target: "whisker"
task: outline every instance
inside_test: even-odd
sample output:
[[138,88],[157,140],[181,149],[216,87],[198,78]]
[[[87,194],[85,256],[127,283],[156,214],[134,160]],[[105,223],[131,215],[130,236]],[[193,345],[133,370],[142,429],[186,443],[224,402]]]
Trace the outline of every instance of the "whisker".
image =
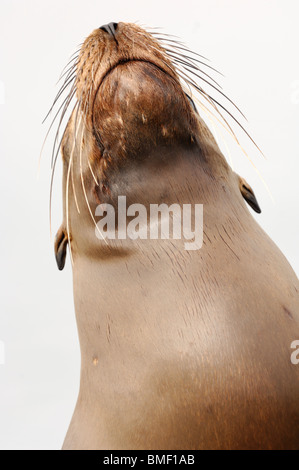
[[80,153],[79,157],[80,165],[80,171],[81,183],[85,199],[88,210],[96,228],[101,237],[107,246],[108,246],[107,240],[105,238],[102,233],[99,229],[92,212],[88,199],[87,195],[86,190],[83,173],[82,156],[82,147],[80,147]]
[[75,203],[78,214],[80,214],[80,209],[78,203],[77,196],[75,188],[74,179],[74,173],[73,166],[74,166],[72,163],[71,172],[72,188],[74,196]]
[[[223,122],[213,115],[209,109],[205,106],[196,98],[195,99],[197,103],[197,104],[203,108],[205,112],[211,113],[213,117],[217,120],[220,125],[224,127],[224,128],[234,139],[242,152],[252,165],[257,174],[262,182],[269,195],[273,202],[273,196],[266,182],[258,169],[249,155],[245,150],[243,146],[236,140],[234,135],[232,135],[230,131],[224,126]],[[230,157],[231,162],[232,161],[228,147],[225,140],[224,141],[225,145]]]
[[45,117],[42,122],[43,123],[44,123],[52,111],[56,103],[61,95],[70,84],[74,79],[75,81],[75,77],[71,77],[67,82],[68,83],[63,84],[58,92],[50,109]]
[[[64,105],[67,108],[71,100],[69,100],[71,91],[74,85],[73,85],[70,91],[70,92],[65,98],[59,107],[49,127],[42,145],[38,161],[38,175],[40,170],[41,159],[44,148],[46,142],[52,127],[60,112]],[[53,147],[52,153],[51,164],[51,168],[53,165],[53,158],[55,151],[56,139],[58,138],[58,134],[60,127],[61,123],[61,119],[58,127],[56,136]]]
[[[209,63],[210,61],[210,60],[204,56],[191,50],[186,47],[184,47],[180,45],[175,45],[176,49],[184,50],[185,51],[192,54],[196,55],[197,57],[201,57],[203,59],[208,61]],[[167,39],[159,38],[160,41],[167,41]]]
[[89,159],[88,160],[88,165],[92,176],[97,186],[99,186],[99,184],[95,175],[91,166]]
[[[214,104],[218,106],[226,112],[237,124],[247,136],[250,140],[263,156],[264,156],[263,152],[261,150],[241,123],[235,118],[233,114],[214,98],[206,92],[200,87],[191,80],[191,84],[200,94],[204,95],[214,102]],[[221,115],[222,119],[224,119],[223,115],[220,113],[218,108],[216,108],[218,113]],[[190,79],[191,78],[186,75],[185,76],[190,80]],[[225,120],[226,124],[228,125],[227,121]],[[231,130],[231,126],[229,126]]]
[[218,70],[210,65],[205,63],[202,61],[195,58],[189,56],[174,49],[169,49],[169,45],[168,47],[164,47],[164,45],[160,46],[168,53],[171,53],[187,61],[188,60],[189,62],[190,60],[194,67],[196,64],[200,64],[212,70],[223,77],[225,76]]
[[[54,177],[55,171],[58,155],[62,141],[65,135],[66,129],[66,127],[59,143],[58,151],[57,151],[53,164],[51,172],[50,189],[49,211],[50,233],[50,237],[51,235],[51,224],[52,204],[52,195],[53,191]],[[78,104],[77,101],[72,111],[73,112]]]
[[238,144],[239,144],[239,142],[233,130],[228,122],[225,118],[221,113],[210,96],[182,71],[180,71],[179,75],[184,81],[188,83],[209,103],[220,116],[221,118],[225,123],[228,127],[235,139]]
[[51,167],[53,164],[54,154],[55,152],[56,144],[58,140],[59,133],[62,122],[70,104],[76,92],[76,88],[74,88],[72,92],[72,89],[69,96],[68,94],[67,100],[62,111],[60,120],[58,126],[54,141],[52,156],[51,161]]
[[[74,264],[72,252],[72,241],[70,236],[69,217],[69,187],[70,171],[72,164],[72,154],[69,160],[67,175],[66,182],[66,196],[65,194],[66,200],[66,224],[67,236],[69,244],[69,248],[71,261],[72,267]],[[73,146],[75,145],[75,141],[74,140]]]
[[[222,89],[221,85],[217,82],[208,74],[202,70],[198,67],[192,64],[191,64],[180,58],[178,58],[170,53],[168,53],[169,57],[170,55],[174,61],[175,62],[177,62],[184,66],[188,67],[193,68],[206,76],[210,79],[221,89]],[[188,70],[187,68],[186,70]],[[199,78],[201,78],[200,76]]]
[[78,59],[74,64],[67,69],[60,77],[56,84],[57,86],[61,80],[62,80],[64,76],[65,78],[63,83],[65,83],[71,75],[75,72],[79,62]]
[[[159,57],[159,61],[160,59],[164,64],[165,66],[171,70],[174,75],[176,75],[175,67],[174,67],[172,62],[169,58],[169,61],[170,63],[165,62],[161,57]],[[162,52],[159,48],[155,47],[151,44],[152,45],[148,45],[152,50],[158,52],[160,56],[161,55],[162,55],[161,52]],[[140,46],[143,46],[143,44],[135,40],[133,41],[138,44],[138,43],[142,45]],[[124,33],[123,33],[125,37],[129,40],[130,38]],[[140,34],[139,32],[136,34]]]
[[49,127],[43,142],[40,153],[39,157],[38,166],[40,169],[40,164],[42,155],[44,148],[46,142],[52,127],[60,111],[68,98],[67,96],[59,108],[54,117]]
[[155,31],[153,31],[147,30],[148,33],[155,36],[159,35],[160,36],[165,36],[165,37],[161,39],[166,40],[180,44],[184,46],[185,46],[185,44],[180,37],[172,34],[167,33],[163,31],[163,28],[150,28],[153,29],[158,29],[162,30],[157,32]]
[[198,78],[202,80],[217,91],[219,93],[230,102],[241,115],[247,120],[245,116],[242,112],[230,98],[220,90],[212,84],[210,83],[204,78],[200,76],[193,71],[188,69],[187,67],[183,65],[184,69],[189,72],[196,76]]
[[65,71],[65,70],[69,65],[70,64],[75,60],[78,59],[80,50],[79,48],[77,51],[73,53],[69,61],[62,70],[61,74],[59,78],[59,80],[61,79],[62,75]]

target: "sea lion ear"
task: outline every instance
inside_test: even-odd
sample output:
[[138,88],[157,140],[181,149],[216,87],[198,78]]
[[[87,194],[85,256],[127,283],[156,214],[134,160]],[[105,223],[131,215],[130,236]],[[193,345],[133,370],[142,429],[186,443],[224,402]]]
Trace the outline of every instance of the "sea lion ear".
[[61,225],[56,235],[55,240],[54,248],[55,252],[55,256],[57,264],[59,270],[63,270],[65,263],[67,247],[68,242],[68,238],[64,230],[64,229],[63,225]]
[[240,191],[243,197],[248,204],[252,207],[255,212],[260,213],[261,213],[261,210],[258,203],[254,193],[252,189],[245,179],[239,176],[239,185]]

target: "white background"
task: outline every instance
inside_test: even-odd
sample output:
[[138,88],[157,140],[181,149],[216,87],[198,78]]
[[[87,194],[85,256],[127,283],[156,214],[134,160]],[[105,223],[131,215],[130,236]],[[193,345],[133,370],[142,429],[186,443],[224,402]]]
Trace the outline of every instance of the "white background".
[[[273,202],[256,171],[241,152],[232,151],[234,168],[253,186],[263,212],[257,219],[286,256],[298,274],[299,270],[298,219],[299,197],[299,142],[298,138],[299,108],[298,23],[299,1],[251,0],[186,0],[182,1],[82,0],[0,0],[0,85],[1,219],[1,260],[0,339],[5,345],[5,364],[0,366],[0,449],[60,449],[68,426],[78,393],[80,359],[72,296],[72,280],[69,258],[64,272],[57,271],[49,233],[48,210],[50,171],[50,146],[45,148],[39,181],[36,176],[39,153],[48,126],[40,124],[58,89],[55,85],[62,69],[77,46],[94,29],[108,22],[129,21],[152,27],[162,27],[165,32],[179,36],[194,50],[210,58],[212,64],[226,75],[220,82],[226,92],[244,110],[249,122],[248,128],[266,155],[267,160],[252,150],[252,159],[271,191]],[[53,220],[54,234],[60,223],[61,213],[60,174],[58,170],[54,194]]]

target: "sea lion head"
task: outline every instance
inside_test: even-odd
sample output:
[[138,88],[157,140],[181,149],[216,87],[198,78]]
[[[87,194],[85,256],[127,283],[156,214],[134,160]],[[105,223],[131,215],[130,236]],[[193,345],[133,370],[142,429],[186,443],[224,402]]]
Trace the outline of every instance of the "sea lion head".
[[[90,251],[93,245],[92,237],[85,234],[88,226],[94,235],[95,208],[100,204],[116,201],[117,196],[124,194],[130,198],[134,192],[133,201],[143,202],[145,193],[151,192],[153,203],[155,187],[159,187],[158,201],[165,192],[165,187],[161,188],[161,175],[164,168],[173,168],[176,160],[188,155],[201,161],[202,167],[215,178],[217,172],[227,174],[228,167],[211,134],[199,116],[191,97],[182,86],[176,64],[184,59],[172,55],[154,36],[135,24],[125,23],[111,23],[93,31],[84,42],[76,59],[65,80],[67,85],[71,85],[65,109],[73,97],[77,99],[64,133],[61,146],[64,166],[64,221],[56,237],[55,250],[59,269],[63,269],[67,243],[71,241],[74,255],[83,246]],[[131,176],[129,184],[127,176],[130,172]],[[85,226],[83,241],[82,232]],[[142,179],[143,185],[138,184]]]
[[77,105],[70,122],[62,145],[65,150],[76,133],[76,125],[81,115],[84,125],[83,144],[89,147],[89,160],[100,180],[104,179],[110,166],[115,167],[146,158],[156,148],[190,144],[196,135],[196,121],[192,107],[181,86],[176,70],[159,43],[153,36],[134,24],[120,23],[112,23],[97,29],[85,40],[81,49],[76,67],[76,87]]

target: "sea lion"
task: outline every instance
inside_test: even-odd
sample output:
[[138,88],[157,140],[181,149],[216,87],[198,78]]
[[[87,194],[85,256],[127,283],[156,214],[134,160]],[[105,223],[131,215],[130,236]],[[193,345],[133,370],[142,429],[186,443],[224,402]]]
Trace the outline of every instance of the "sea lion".
[[[299,283],[289,263],[253,218],[243,199],[259,213],[260,209],[252,188],[230,168],[211,133],[179,79],[178,63],[189,60],[170,52],[154,35],[133,24],[111,23],[97,29],[85,40],[75,64],[65,79],[72,85],[66,104],[76,94],[76,102],[62,139],[63,172],[63,222],[54,244],[59,269],[63,268],[68,244],[72,261],[75,309],[82,357],[80,387],[77,404],[62,449],[295,449],[299,447],[299,368],[290,362],[292,341],[299,339]],[[107,239],[96,236],[96,212],[98,205],[111,204],[117,212],[118,196],[126,196],[128,204],[203,204],[204,217],[202,249],[185,251],[183,239]]]

